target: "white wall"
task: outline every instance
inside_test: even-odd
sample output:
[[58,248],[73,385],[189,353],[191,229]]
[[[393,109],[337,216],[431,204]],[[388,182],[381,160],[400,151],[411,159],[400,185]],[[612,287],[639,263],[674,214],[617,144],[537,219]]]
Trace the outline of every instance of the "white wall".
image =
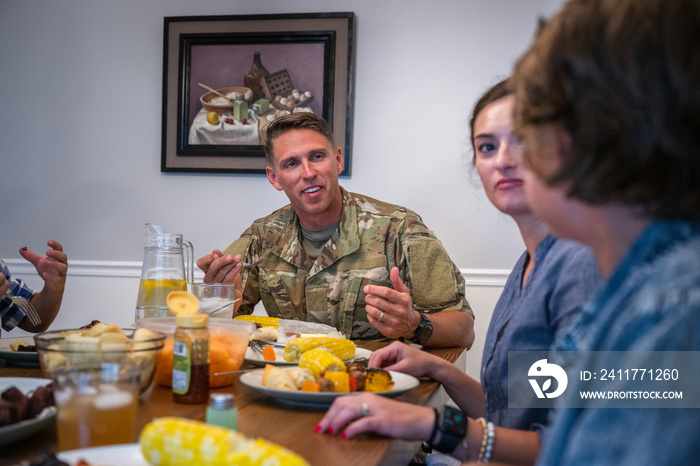
[[[92,0],[0,0],[0,178],[3,188],[0,222],[0,256],[19,268],[17,249],[23,245],[42,252],[49,237],[64,242],[71,264],[65,303],[54,327],[82,324],[98,316],[119,323],[131,322],[137,287],[132,270],[142,258],[143,223],[156,222],[194,242],[196,256],[229,245],[253,220],[287,203],[284,195],[272,189],[262,175],[164,174],[160,172],[162,99],[163,16],[176,16],[351,11],[356,13],[354,132],[352,140],[352,175],[340,181],[345,188],[417,210],[444,243],[454,261],[469,276],[477,277],[469,289],[469,298],[477,314],[478,330],[483,333],[499,291],[498,286],[478,286],[480,271],[494,272],[502,284],[502,271],[511,268],[524,247],[511,220],[498,213],[485,198],[468,167],[468,118],[473,102],[484,89],[508,73],[533,36],[538,16],[551,14],[562,0],[415,0],[310,0],[285,2],[229,0],[194,2],[187,0],[122,0],[118,2]],[[481,334],[467,365],[478,369]]]

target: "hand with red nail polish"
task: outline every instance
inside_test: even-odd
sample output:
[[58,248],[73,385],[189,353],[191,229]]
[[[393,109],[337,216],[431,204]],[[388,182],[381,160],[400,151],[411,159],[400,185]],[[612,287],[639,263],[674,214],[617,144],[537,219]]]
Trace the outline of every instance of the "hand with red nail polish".
[[348,439],[363,433],[372,433],[409,440],[428,440],[433,428],[435,415],[433,409],[426,407],[398,401],[369,393],[363,393],[358,395],[337,398],[317,427],[317,432],[326,432],[331,435],[338,433],[341,438]]

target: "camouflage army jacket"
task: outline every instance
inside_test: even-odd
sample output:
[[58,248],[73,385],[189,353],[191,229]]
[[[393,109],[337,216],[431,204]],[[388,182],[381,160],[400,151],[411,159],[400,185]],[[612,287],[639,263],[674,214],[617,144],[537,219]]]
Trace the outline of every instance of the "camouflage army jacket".
[[366,315],[364,286],[370,284],[392,287],[388,272],[395,266],[399,267],[401,278],[410,290],[415,309],[428,313],[450,310],[459,310],[473,314],[465,296],[465,282],[458,269],[450,259],[442,244],[424,224],[419,216],[408,209],[349,192],[342,189],[344,207],[340,226],[315,261],[308,257],[302,245],[300,223],[290,204],[266,217],[259,219],[225,250],[226,254],[242,254],[243,260],[254,264],[251,268],[242,270],[243,300],[238,313],[250,315],[261,298],[269,316],[323,323],[335,327],[349,338],[366,340],[384,338],[369,322]]

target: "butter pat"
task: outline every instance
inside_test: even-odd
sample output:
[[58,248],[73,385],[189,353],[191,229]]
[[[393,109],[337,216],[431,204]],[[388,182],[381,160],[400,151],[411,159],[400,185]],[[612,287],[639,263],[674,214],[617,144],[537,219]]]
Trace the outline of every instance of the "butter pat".
[[327,337],[330,335],[319,333],[301,333],[300,336],[302,338],[316,338]]

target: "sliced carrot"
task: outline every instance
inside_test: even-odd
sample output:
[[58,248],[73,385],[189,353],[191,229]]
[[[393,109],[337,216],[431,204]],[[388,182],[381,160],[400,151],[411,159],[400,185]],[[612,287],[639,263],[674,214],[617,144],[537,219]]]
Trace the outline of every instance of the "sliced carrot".
[[303,383],[302,387],[302,391],[305,392],[320,392],[320,384],[313,382],[307,381]]
[[276,359],[276,355],[273,347],[268,345],[267,347],[266,345],[262,352],[263,358],[266,361],[275,361]]

